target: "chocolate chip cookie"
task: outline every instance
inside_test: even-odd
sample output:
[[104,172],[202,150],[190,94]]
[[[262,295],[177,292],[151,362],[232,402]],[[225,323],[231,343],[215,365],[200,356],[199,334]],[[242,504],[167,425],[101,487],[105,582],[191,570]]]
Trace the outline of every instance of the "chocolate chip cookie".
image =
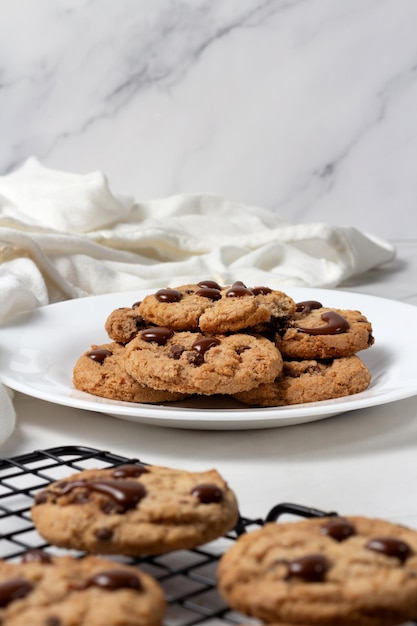
[[283,292],[260,286],[249,288],[240,281],[236,282],[231,286],[223,287],[212,281],[202,281],[194,285],[188,285],[167,289],[161,289],[156,292],[145,297],[138,307],[138,311],[143,318],[157,325],[170,327],[175,330],[199,330],[205,333],[220,334],[238,331],[265,323],[276,323],[279,327],[295,310],[295,304],[292,298]]
[[254,389],[235,394],[236,399],[246,404],[261,406],[283,406],[327,400],[346,396],[358,393],[368,388],[371,380],[371,374],[363,362],[355,355],[327,360],[313,360],[290,361],[284,360],[282,373],[272,383],[263,383]]
[[147,321],[139,314],[138,309],[140,302],[132,303],[132,307],[123,307],[116,309],[110,313],[105,322],[105,329],[111,339],[116,342],[124,344],[134,338],[139,331],[153,325],[152,323]]
[[389,626],[413,619],[417,616],[417,531],[382,520],[353,516],[317,518],[295,522],[266,524],[262,529],[242,535],[221,559],[218,572],[219,589],[232,608],[267,622],[287,622],[297,624],[310,624],[350,626]]
[[160,626],[165,612],[166,604],[163,592],[158,583],[151,577],[135,567],[120,564],[94,556],[89,556],[79,559],[68,556],[50,556],[42,551],[25,555],[20,563],[0,561],[0,618],[2,626],[100,626]]
[[372,332],[372,325],[360,311],[352,310],[345,310],[323,307],[320,302],[309,301],[297,304],[297,311],[288,322],[286,328],[276,334],[276,345],[285,358],[312,359],[320,359],[349,356],[357,352],[368,348],[374,344],[374,338]]
[[193,472],[156,466],[128,464],[116,468],[87,470],[52,484],[38,493],[32,511],[32,519],[39,532],[47,541],[58,546],[88,551],[93,553],[135,555],[157,554],[179,549],[194,548],[222,535],[234,527],[238,519],[238,509],[234,493],[216,470]]
[[166,327],[155,327],[143,331],[127,345],[124,360],[124,366],[130,375],[153,388],[188,394],[231,394],[252,388],[263,382],[272,382],[282,369],[282,358],[274,343],[264,337],[238,333],[229,335],[208,336],[197,332],[176,332]]
[[119,343],[113,342],[108,344],[94,345],[78,359],[73,369],[73,384],[77,389],[100,397],[122,401],[144,403],[158,403],[179,400],[184,398],[184,394],[152,389],[131,376],[125,369],[122,363],[122,358],[125,352],[125,347]]

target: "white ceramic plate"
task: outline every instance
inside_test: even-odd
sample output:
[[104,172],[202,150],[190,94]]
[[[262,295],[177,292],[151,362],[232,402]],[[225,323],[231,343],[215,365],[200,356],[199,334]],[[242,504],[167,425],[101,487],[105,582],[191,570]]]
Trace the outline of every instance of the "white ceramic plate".
[[13,323],[0,328],[0,380],[14,390],[54,403],[108,414],[131,421],[178,428],[203,429],[255,429],[292,425],[323,419],[340,413],[392,402],[417,394],[417,364],[415,345],[411,338],[417,326],[417,307],[381,298],[336,290],[295,288],[286,290],[296,301],[319,300],[325,306],[344,309],[360,309],[372,322],[376,341],[373,347],[359,354],[372,373],[372,383],[367,391],[345,398],[286,407],[264,408],[246,407],[230,399],[202,397],[185,402],[154,405],[106,400],[74,389],[72,383],[72,368],[78,357],[94,343],[99,344],[109,341],[103,326],[110,312],[121,306],[130,306],[144,296],[144,291],[129,292],[77,299],[47,306],[20,317]]

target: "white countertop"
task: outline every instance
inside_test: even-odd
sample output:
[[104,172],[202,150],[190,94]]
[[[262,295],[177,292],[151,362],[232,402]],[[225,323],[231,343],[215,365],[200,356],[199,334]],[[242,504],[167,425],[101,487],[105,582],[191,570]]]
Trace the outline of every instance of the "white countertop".
[[[270,1],[242,0],[157,3],[152,0],[94,3],[65,0],[57,6],[47,0],[24,1],[0,6],[0,29],[3,54],[0,63],[1,133],[0,174],[7,173],[32,154],[50,167],[82,173],[100,169],[108,175],[113,188],[142,199],[203,190],[270,209],[292,223],[319,221],[350,225],[394,241],[399,253],[394,263],[351,280],[341,288],[417,304],[417,190],[415,170],[417,159],[416,109],[417,5],[413,0]],[[276,502],[289,501],[340,512],[383,516],[417,526],[417,397],[307,424],[274,429],[243,431],[191,431],[154,427],[48,403],[16,393],[17,429],[0,450],[1,457],[15,456],[35,449],[70,444],[90,446],[155,463],[192,468],[218,467],[237,492],[244,516],[264,515]],[[416,328],[410,328],[410,341],[416,342]]]

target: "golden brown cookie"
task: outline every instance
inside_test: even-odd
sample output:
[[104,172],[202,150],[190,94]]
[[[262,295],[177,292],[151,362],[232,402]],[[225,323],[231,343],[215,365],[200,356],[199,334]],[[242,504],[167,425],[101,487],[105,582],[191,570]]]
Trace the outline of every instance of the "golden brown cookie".
[[2,626],[86,626],[160,626],[165,612],[166,602],[162,590],[155,580],[135,567],[116,563],[99,557],[89,556],[79,559],[68,556],[49,556],[45,553],[28,553],[21,563],[0,562],[0,618]]
[[40,534],[51,543],[63,547],[89,551],[94,553],[136,555],[165,553],[173,550],[191,548],[212,540],[232,529],[238,520],[238,510],[235,495],[224,480],[216,470],[194,472],[155,466],[144,466],[131,464],[109,469],[87,470],[52,484],[37,494],[32,511],[32,519]]
[[263,383],[254,389],[235,394],[236,399],[246,404],[261,406],[281,406],[320,401],[352,395],[365,390],[369,386],[371,379],[371,374],[363,362],[355,355],[335,359],[321,360],[284,361],[282,373],[272,383]]
[[98,396],[110,399],[122,401],[144,403],[158,403],[178,400],[184,398],[184,394],[152,389],[131,376],[124,368],[122,358],[126,350],[123,345],[114,342],[108,344],[94,345],[78,359],[73,369],[73,385],[80,390]]
[[276,335],[276,345],[284,357],[302,359],[322,359],[347,356],[368,348],[373,345],[374,341],[371,324],[361,312],[354,310],[345,310],[323,307],[318,303],[297,303],[297,311],[288,322],[287,327]]
[[390,626],[415,618],[417,614],[417,531],[382,520],[353,516],[344,518],[337,517],[317,518],[296,522],[267,524],[261,529],[242,535],[221,559],[218,572],[219,589],[232,608],[267,622],[287,622],[297,624],[353,626]]
[[176,330],[200,330],[205,333],[218,334],[233,332],[278,320],[280,324],[295,312],[295,303],[287,294],[262,286],[249,288],[239,281],[228,287],[223,287],[212,281],[202,281],[197,284],[180,286],[175,288],[161,289],[156,292],[145,297],[139,305],[138,309],[143,318],[157,325],[169,327]]
[[124,366],[130,375],[153,388],[188,394],[231,394],[252,388],[264,381],[273,381],[282,369],[282,358],[274,343],[263,337],[237,333],[229,335],[207,336],[197,332],[175,332],[165,327],[155,327],[143,331],[127,345],[124,360]]
[[152,325],[152,323],[146,321],[139,313],[138,309],[140,302],[132,304],[132,307],[124,307],[116,309],[110,313],[105,322],[105,329],[112,340],[116,342],[124,344],[134,338],[139,331]]

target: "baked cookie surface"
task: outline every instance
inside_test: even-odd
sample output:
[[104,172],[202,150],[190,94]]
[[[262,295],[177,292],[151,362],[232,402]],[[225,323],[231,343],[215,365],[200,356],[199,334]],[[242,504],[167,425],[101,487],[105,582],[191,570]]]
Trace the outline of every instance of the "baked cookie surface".
[[143,299],[138,308],[143,318],[161,326],[167,326],[176,330],[200,330],[206,333],[220,334],[237,331],[276,319],[285,319],[293,314],[295,310],[295,304],[291,297],[280,291],[273,290],[267,287],[257,287],[249,288],[239,281],[228,287],[222,287],[211,281],[202,281],[197,284],[180,286],[175,288],[161,289],[154,294],[150,294]]
[[254,389],[235,394],[236,399],[246,404],[261,406],[283,406],[327,400],[347,396],[361,392],[368,388],[371,380],[371,374],[363,362],[355,355],[321,361],[312,359],[297,361],[283,361],[283,372],[272,383],[262,383]]
[[105,329],[111,339],[116,342],[124,344],[134,338],[139,331],[152,325],[151,323],[146,321],[139,313],[138,308],[140,303],[133,303],[132,307],[122,307],[111,312],[105,322]]
[[0,562],[0,618],[2,626],[108,626],[159,626],[162,622],[166,606],[164,595],[158,583],[151,577],[135,567],[117,564],[108,560],[94,556],[78,559],[68,556],[48,556],[45,552],[29,556],[29,560],[18,563]]
[[318,518],[288,523],[269,523],[261,529],[242,535],[221,559],[218,572],[219,589],[232,608],[267,622],[352,626],[388,626],[412,619],[417,615],[417,531],[382,520],[352,516],[343,518],[337,517]]
[[58,546],[88,551],[93,553],[134,555],[159,554],[173,550],[191,548],[206,543],[232,529],[238,520],[238,509],[235,495],[217,471],[193,472],[162,467],[129,464],[115,468],[99,470],[86,470],[61,481],[52,484],[37,494],[32,511],[32,519],[39,533],[51,543]]
[[77,360],[73,369],[73,385],[80,390],[101,397],[122,401],[144,403],[157,403],[178,400],[184,398],[184,394],[172,393],[167,391],[155,390],[143,384],[129,374],[125,369],[122,363],[122,358],[125,352],[125,347],[119,343],[113,342],[108,344],[94,345]]
[[254,387],[264,381],[273,381],[282,369],[282,358],[274,343],[263,337],[237,333],[230,335],[207,336],[197,332],[180,331],[175,332],[165,327],[156,327],[142,332],[127,345],[124,360],[124,366],[130,375],[153,388],[188,394],[231,394]]
[[312,359],[322,359],[347,356],[368,348],[373,345],[374,341],[371,324],[360,311],[339,309],[323,307],[301,309],[301,302],[297,306],[297,311],[289,321],[285,331],[276,335],[276,345],[285,358]]

